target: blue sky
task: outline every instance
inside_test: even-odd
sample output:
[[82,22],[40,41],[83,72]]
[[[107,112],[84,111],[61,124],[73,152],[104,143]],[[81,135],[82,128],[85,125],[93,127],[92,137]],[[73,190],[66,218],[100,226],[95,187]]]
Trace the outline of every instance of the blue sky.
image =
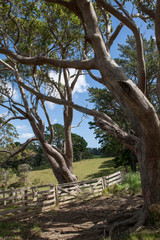
[[[74,92],[73,97],[74,102],[78,104],[83,106],[87,106],[92,108],[93,105],[90,104],[85,100],[88,99],[87,88],[90,87],[101,87],[103,86],[93,80],[88,76],[86,76],[79,79],[77,84],[76,87],[76,91]],[[77,134],[83,137],[87,142],[89,147],[93,148],[94,147],[99,147],[98,140],[95,139],[95,135],[93,134],[93,130],[89,129],[89,124],[87,122],[92,121],[92,117],[89,116],[88,115],[78,128],[73,128],[72,132]],[[29,138],[33,136],[33,133],[31,128],[28,122],[26,121],[17,120],[13,122],[12,122],[16,128],[19,134],[19,139],[15,139],[18,141],[23,142],[27,140]],[[54,125],[54,123],[58,123],[63,124],[63,107],[52,104],[47,103],[47,107],[51,117],[51,121]],[[111,57],[114,58],[118,57],[119,51],[118,53],[117,47],[118,42],[120,44],[125,43],[126,37],[131,34],[131,32],[128,28],[124,26],[120,33],[118,37],[111,48]],[[152,30],[148,31],[144,22],[138,20],[138,24],[141,29],[141,33],[147,38],[151,37],[150,36],[153,32]],[[82,117],[82,113],[80,113],[75,110],[74,111],[73,126],[77,125],[80,121]],[[118,22],[118,21],[114,18],[112,18],[112,22],[114,30]],[[19,96],[18,92],[14,92],[14,96],[15,100],[20,100],[20,96]],[[0,116],[4,114],[6,114],[7,110],[0,108],[1,111]],[[42,114],[41,117],[45,119],[45,118]]]

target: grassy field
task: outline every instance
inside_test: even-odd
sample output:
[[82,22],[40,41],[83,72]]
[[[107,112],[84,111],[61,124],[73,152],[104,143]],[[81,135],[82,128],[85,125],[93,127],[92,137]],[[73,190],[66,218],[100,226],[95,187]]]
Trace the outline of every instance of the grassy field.
[[[96,159],[90,159],[82,160],[78,162],[74,162],[73,166],[74,168],[74,174],[77,176],[79,181],[89,179],[103,176],[108,175],[119,170],[119,168],[114,168],[113,158],[98,158]],[[34,185],[41,185],[51,183],[57,183],[57,182],[55,178],[51,169],[44,169],[46,170],[41,170],[31,171],[29,174],[29,181]]]

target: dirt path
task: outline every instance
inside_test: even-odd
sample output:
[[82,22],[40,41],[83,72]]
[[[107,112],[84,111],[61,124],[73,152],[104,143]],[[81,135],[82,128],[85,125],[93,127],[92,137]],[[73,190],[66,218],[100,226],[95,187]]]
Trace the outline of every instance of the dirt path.
[[57,210],[46,213],[39,217],[38,221],[41,225],[42,233],[41,237],[36,239],[55,240],[94,240],[100,240],[106,235],[111,225],[116,221],[125,218],[125,216],[137,211],[142,205],[142,200],[141,196],[129,196],[121,198],[115,197],[117,198],[109,197],[111,198],[102,197],[98,199],[94,199],[84,202],[74,203],[61,207]]

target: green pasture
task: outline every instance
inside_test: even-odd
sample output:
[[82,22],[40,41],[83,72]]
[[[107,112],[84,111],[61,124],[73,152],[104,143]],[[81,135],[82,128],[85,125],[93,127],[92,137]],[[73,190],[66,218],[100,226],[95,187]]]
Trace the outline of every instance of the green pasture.
[[[122,169],[118,168],[114,168],[114,165],[113,158],[99,158],[95,159],[87,159],[76,162],[73,163],[74,173],[78,178],[79,181],[89,179],[95,178],[111,174],[112,173]],[[39,170],[31,171],[28,178],[31,184],[36,185],[42,185],[50,183],[57,183],[56,179],[55,178],[51,169],[46,169],[42,170]],[[15,178],[14,181],[16,180]]]

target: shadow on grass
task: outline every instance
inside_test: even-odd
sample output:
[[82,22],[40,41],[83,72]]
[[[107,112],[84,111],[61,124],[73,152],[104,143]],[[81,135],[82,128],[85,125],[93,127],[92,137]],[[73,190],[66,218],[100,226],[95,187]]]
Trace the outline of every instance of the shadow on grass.
[[[0,222],[0,240],[8,239],[13,240],[17,239],[18,240],[36,240],[41,239],[40,234],[41,236],[41,228],[39,224],[37,223],[35,218],[35,222],[22,220],[16,221],[17,220],[10,221]],[[48,238],[43,238],[43,240],[45,240]]]
[[106,160],[103,162],[102,163],[99,167],[99,171],[97,171],[97,172],[86,176],[86,179],[98,178],[99,177],[106,176],[120,170],[119,168],[114,168],[114,163],[113,159],[109,160]]

